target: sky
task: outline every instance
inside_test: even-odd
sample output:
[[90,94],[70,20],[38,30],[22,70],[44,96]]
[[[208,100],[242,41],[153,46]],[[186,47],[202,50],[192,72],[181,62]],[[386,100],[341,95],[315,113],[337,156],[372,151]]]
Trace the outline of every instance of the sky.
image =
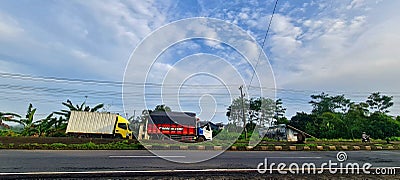
[[[105,103],[105,110],[130,116],[140,114],[144,107],[151,108],[164,102],[174,110],[194,111],[203,119],[211,119],[215,122],[226,122],[225,112],[232,99],[240,96],[239,85],[248,86],[255,66],[256,77],[251,86],[256,87],[263,83],[260,79],[266,79],[267,86],[263,86],[264,94],[273,91],[275,98],[281,98],[288,118],[301,111],[310,112],[310,95],[325,92],[331,95],[344,95],[354,101],[365,101],[369,94],[377,92],[394,97],[395,106],[390,109],[393,115],[400,115],[400,84],[397,79],[400,75],[400,34],[400,14],[396,12],[400,7],[400,1],[384,0],[315,0],[279,1],[265,43],[264,39],[276,0],[224,1],[211,1],[189,0],[181,1],[89,0],[83,1],[65,0],[19,1],[5,0],[0,2],[0,111],[24,114],[30,102],[38,109],[37,118],[41,118],[54,111],[66,109],[61,103],[70,98],[75,105],[85,102],[92,106],[99,103]],[[230,44],[219,40],[228,38],[233,34],[216,32],[212,29],[207,29],[209,39],[193,38],[175,42],[166,49],[156,52],[156,47],[171,39],[187,35],[197,26],[178,26],[150,41],[156,35],[176,22],[198,17],[214,19],[241,29],[236,31],[251,37],[259,48],[263,47],[266,58],[257,59],[257,47],[243,42]],[[148,47],[138,53],[147,53],[156,57],[151,62],[134,54],[138,47]],[[236,46],[251,56],[250,61],[239,52]],[[249,88],[246,94],[256,95]]]

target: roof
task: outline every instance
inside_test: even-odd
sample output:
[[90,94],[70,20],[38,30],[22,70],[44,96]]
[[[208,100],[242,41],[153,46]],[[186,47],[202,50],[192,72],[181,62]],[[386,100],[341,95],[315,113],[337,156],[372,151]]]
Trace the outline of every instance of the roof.
[[286,125],[286,127],[299,132],[303,134],[307,137],[315,138],[315,137],[305,132],[294,127],[290,125]]
[[148,122],[151,124],[172,124],[191,125],[195,125],[196,123],[196,114],[191,112],[173,112],[155,111],[157,112],[152,112],[150,115],[150,120],[152,120]]

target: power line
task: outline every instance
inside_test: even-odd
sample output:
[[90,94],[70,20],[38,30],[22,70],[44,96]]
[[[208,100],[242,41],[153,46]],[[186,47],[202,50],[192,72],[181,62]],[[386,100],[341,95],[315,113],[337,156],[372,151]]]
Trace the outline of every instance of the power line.
[[275,3],[272,14],[270,18],[270,19],[267,30],[265,34],[264,38],[260,52],[258,56],[257,62],[255,67],[254,67],[252,76],[248,86],[251,86],[251,84],[255,74],[257,66],[258,66],[260,59],[262,53],[265,45],[266,39],[268,35],[272,21],[272,20],[274,16],[278,1],[279,0],[276,0]]

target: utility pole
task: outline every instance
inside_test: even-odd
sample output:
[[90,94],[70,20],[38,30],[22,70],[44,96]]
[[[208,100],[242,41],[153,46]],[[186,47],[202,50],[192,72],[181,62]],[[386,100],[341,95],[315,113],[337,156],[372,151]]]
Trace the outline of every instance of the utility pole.
[[243,92],[243,86],[242,84],[239,88],[241,95],[242,112],[242,120],[244,124],[245,139],[247,139],[247,135],[246,122],[245,111],[244,100],[244,96],[245,96]]

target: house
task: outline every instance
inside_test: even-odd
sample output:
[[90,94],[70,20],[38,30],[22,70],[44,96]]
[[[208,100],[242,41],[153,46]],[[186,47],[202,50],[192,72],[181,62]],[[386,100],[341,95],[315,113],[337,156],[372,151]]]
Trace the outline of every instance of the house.
[[301,143],[305,141],[305,138],[310,137],[315,137],[311,135],[292,126],[284,124],[279,124],[273,126],[264,128],[260,128],[258,129],[260,137],[267,137],[271,139],[282,140],[284,140],[290,142],[297,142]]

